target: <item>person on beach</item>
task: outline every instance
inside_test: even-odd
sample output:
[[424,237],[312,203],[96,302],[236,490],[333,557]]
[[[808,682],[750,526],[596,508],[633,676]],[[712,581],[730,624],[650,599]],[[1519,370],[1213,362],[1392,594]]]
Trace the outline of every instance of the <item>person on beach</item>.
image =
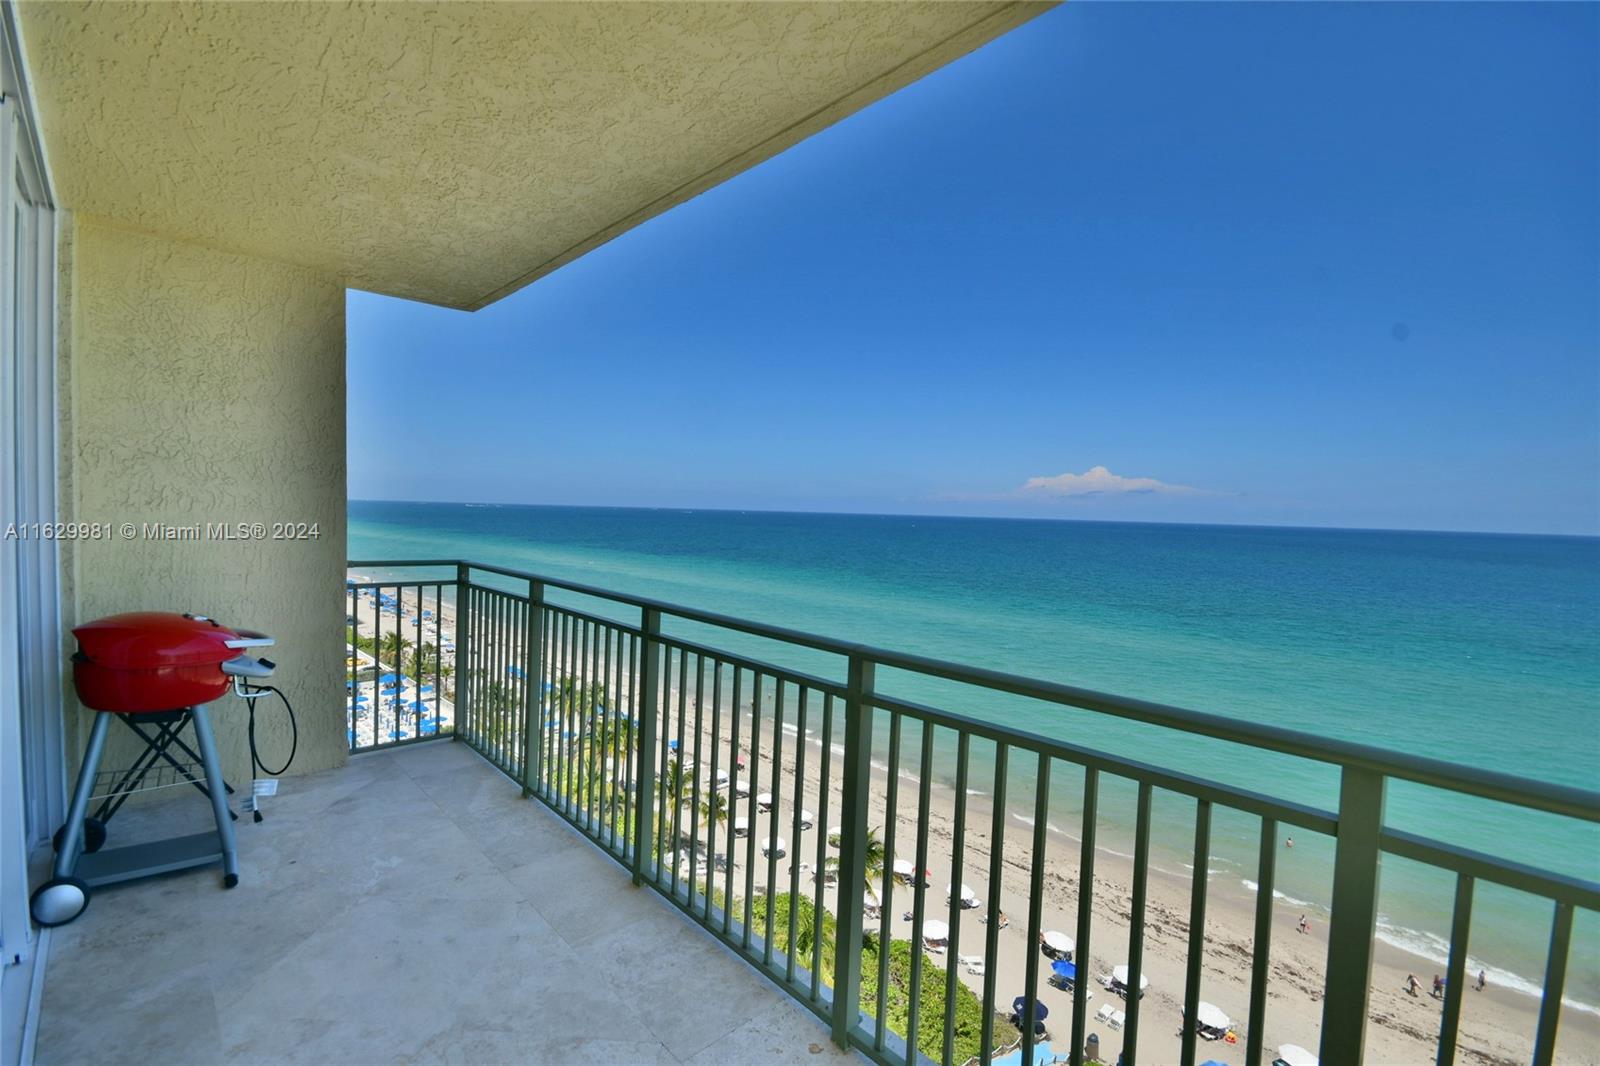
[[1414,998],[1418,996],[1418,991],[1420,987],[1420,983],[1414,974],[1407,974],[1405,985],[1405,990]]
[[1298,931],[1302,934],[1309,934],[1309,922],[1306,915],[1302,913],[1297,924]]
[[1481,992],[1486,988],[1486,972],[1481,968],[1477,978],[1476,986],[1476,990]]
[[1444,993],[1445,983],[1441,976],[1436,973],[1433,978],[1432,997],[1438,999],[1442,998]]
[[1292,849],[1294,846],[1294,842],[1292,836],[1285,838],[1285,849]]

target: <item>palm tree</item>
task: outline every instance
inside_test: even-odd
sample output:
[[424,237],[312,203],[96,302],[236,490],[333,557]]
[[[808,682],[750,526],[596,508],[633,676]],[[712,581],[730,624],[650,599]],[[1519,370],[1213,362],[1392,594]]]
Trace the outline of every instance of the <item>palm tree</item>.
[[397,630],[384,633],[379,645],[380,657],[391,662],[399,669],[405,650],[412,646]]
[[[869,828],[863,846],[864,855],[863,884],[867,892],[876,894],[874,884],[880,881],[884,872],[887,856],[877,830]],[[825,869],[837,876],[841,863],[841,857],[829,856],[825,864]]]
[[731,812],[731,807],[727,794],[722,792],[712,791],[699,802],[699,811],[701,815],[709,823],[713,822],[725,825]]

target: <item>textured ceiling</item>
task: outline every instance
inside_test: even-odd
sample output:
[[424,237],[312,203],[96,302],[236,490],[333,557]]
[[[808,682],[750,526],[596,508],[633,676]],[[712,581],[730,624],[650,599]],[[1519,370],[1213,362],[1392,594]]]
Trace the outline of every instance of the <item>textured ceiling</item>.
[[21,3],[24,37],[58,198],[66,207],[135,229],[321,269],[353,287],[469,309],[489,303],[1034,16],[1048,4],[982,3],[479,4],[77,3]]

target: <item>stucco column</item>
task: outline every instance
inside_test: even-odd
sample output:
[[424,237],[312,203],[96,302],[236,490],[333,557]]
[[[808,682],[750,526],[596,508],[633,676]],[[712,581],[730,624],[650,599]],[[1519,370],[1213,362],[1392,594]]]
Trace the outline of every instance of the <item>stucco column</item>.
[[[117,532],[109,539],[80,542],[68,556],[69,623],[132,609],[190,611],[276,635],[277,684],[290,696],[299,717],[300,741],[294,773],[340,765],[345,758],[342,582],[346,541],[344,289],[335,279],[302,268],[130,232],[79,216],[63,286],[70,296],[70,339],[61,346],[70,411],[62,444],[75,521],[111,523]],[[237,787],[249,779],[245,705],[231,696],[214,715],[226,776]],[[263,704],[257,731],[265,757],[276,763],[288,749],[284,716]],[[273,526],[282,522],[315,527],[316,538],[272,539]],[[78,729],[69,730],[69,756],[75,759],[87,730],[79,713]],[[239,523],[265,526],[267,537],[237,536]],[[108,754],[107,766],[125,763],[129,748]],[[236,537],[222,540],[212,526],[227,525]]]

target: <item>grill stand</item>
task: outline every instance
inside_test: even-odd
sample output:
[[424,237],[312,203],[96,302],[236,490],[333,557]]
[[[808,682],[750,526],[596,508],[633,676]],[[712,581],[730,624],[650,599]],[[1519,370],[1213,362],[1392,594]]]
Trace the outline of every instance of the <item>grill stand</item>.
[[[76,918],[87,907],[90,888],[222,861],[226,889],[238,883],[238,865],[231,811],[207,708],[200,704],[185,711],[194,726],[205,783],[204,788],[165,750],[173,741],[188,750],[176,736],[177,729],[163,727],[154,738],[128,721],[148,746],[134,767],[145,765],[146,771],[163,757],[210,799],[217,830],[84,854],[84,828],[113,712],[101,712],[96,715],[55,860],[54,878],[34,892],[31,903],[34,919],[42,926],[62,925]],[[144,775],[128,772],[108,799],[112,813],[136,787]]]

